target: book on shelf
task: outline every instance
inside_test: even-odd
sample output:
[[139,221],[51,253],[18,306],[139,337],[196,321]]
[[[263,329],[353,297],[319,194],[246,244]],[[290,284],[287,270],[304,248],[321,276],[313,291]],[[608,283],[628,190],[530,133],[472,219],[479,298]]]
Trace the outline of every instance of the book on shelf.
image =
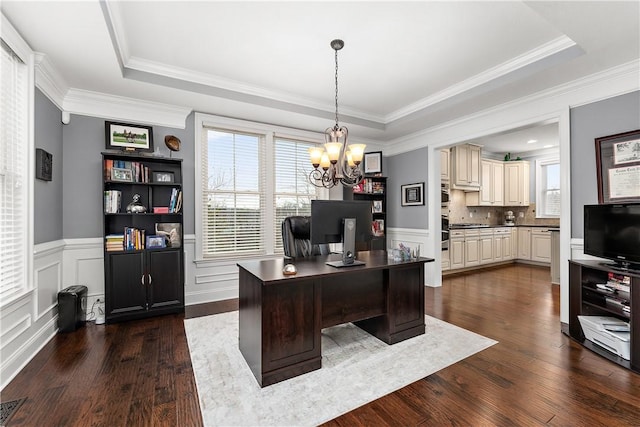
[[384,194],[385,190],[385,187],[384,183],[376,180],[368,179],[364,179],[362,182],[353,187],[353,192],[358,193],[380,194]]
[[131,182],[149,183],[149,168],[140,162],[109,159],[104,159],[104,177],[105,181],[111,181],[112,171],[113,168],[130,170],[132,178]]
[[105,247],[106,251],[120,251],[124,250],[124,234],[110,234],[105,236]]
[[141,250],[145,248],[145,230],[141,230],[136,228],[130,227],[125,227],[124,232],[124,239],[123,244],[124,250]]
[[104,193],[104,211],[106,214],[113,213],[119,213],[121,206],[121,199],[122,195],[120,191],[116,190],[105,190]]
[[182,205],[182,191],[176,188],[173,188],[172,191],[169,204],[169,213],[179,213],[181,209]]

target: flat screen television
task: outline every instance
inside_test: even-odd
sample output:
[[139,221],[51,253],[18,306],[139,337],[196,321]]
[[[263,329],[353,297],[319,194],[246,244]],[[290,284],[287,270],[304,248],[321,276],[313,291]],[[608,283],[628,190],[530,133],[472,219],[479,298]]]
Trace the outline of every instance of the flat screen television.
[[640,270],[640,203],[634,204],[584,205],[584,253],[590,255],[615,261],[613,267],[623,269]]
[[367,243],[371,240],[372,232],[372,207],[370,201],[317,200],[312,200],[311,205],[311,244],[341,243],[343,236],[343,218],[356,218],[356,226],[355,239],[356,243]]

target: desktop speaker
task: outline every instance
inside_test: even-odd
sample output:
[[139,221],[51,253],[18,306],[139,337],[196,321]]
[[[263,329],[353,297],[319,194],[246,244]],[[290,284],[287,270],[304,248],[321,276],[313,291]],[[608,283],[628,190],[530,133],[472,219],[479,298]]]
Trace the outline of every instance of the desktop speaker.
[[343,225],[344,226],[343,233],[343,264],[348,265],[353,264],[355,259],[355,245],[356,223],[356,218],[343,218]]

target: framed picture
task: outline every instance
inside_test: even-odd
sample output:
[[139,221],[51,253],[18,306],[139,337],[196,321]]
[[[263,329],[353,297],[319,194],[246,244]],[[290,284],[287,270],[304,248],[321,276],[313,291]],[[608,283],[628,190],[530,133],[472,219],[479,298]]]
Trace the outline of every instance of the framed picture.
[[146,248],[149,249],[166,248],[165,239],[163,236],[155,235],[151,235],[146,237]]
[[153,152],[153,138],[152,127],[132,124],[109,122],[105,121],[106,149],[115,149],[127,151],[132,151]]
[[111,181],[128,182],[132,182],[133,180],[132,170],[131,169],[121,168],[115,168],[115,167],[111,169]]
[[424,182],[420,182],[422,183],[418,183],[403,185],[401,185],[402,203],[401,201],[402,206],[413,206],[424,205]]
[[156,223],[155,226],[156,235],[163,236],[168,247],[177,248],[181,247],[182,225],[179,223]]
[[382,200],[375,200],[373,201],[372,202],[372,213],[382,213],[383,211],[383,205]]
[[364,174],[382,174],[382,151],[376,152],[364,153]]
[[166,172],[154,171],[153,174],[153,182],[160,183],[173,183],[174,181],[174,173],[172,172]]
[[640,129],[629,132],[597,138],[595,139],[597,180],[598,188],[598,200],[600,204],[631,202],[640,202]]
[[48,181],[52,181],[52,154],[40,148],[36,148],[35,157],[36,155],[36,178],[41,180]]

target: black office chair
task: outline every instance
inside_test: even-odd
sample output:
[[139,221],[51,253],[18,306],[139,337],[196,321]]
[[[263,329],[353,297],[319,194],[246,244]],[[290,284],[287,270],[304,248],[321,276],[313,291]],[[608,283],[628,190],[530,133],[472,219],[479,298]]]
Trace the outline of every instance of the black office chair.
[[291,216],[285,218],[282,223],[282,234],[284,253],[287,257],[295,258],[308,257],[318,255],[326,255],[330,253],[329,244],[312,245],[310,238],[311,217],[307,216]]

